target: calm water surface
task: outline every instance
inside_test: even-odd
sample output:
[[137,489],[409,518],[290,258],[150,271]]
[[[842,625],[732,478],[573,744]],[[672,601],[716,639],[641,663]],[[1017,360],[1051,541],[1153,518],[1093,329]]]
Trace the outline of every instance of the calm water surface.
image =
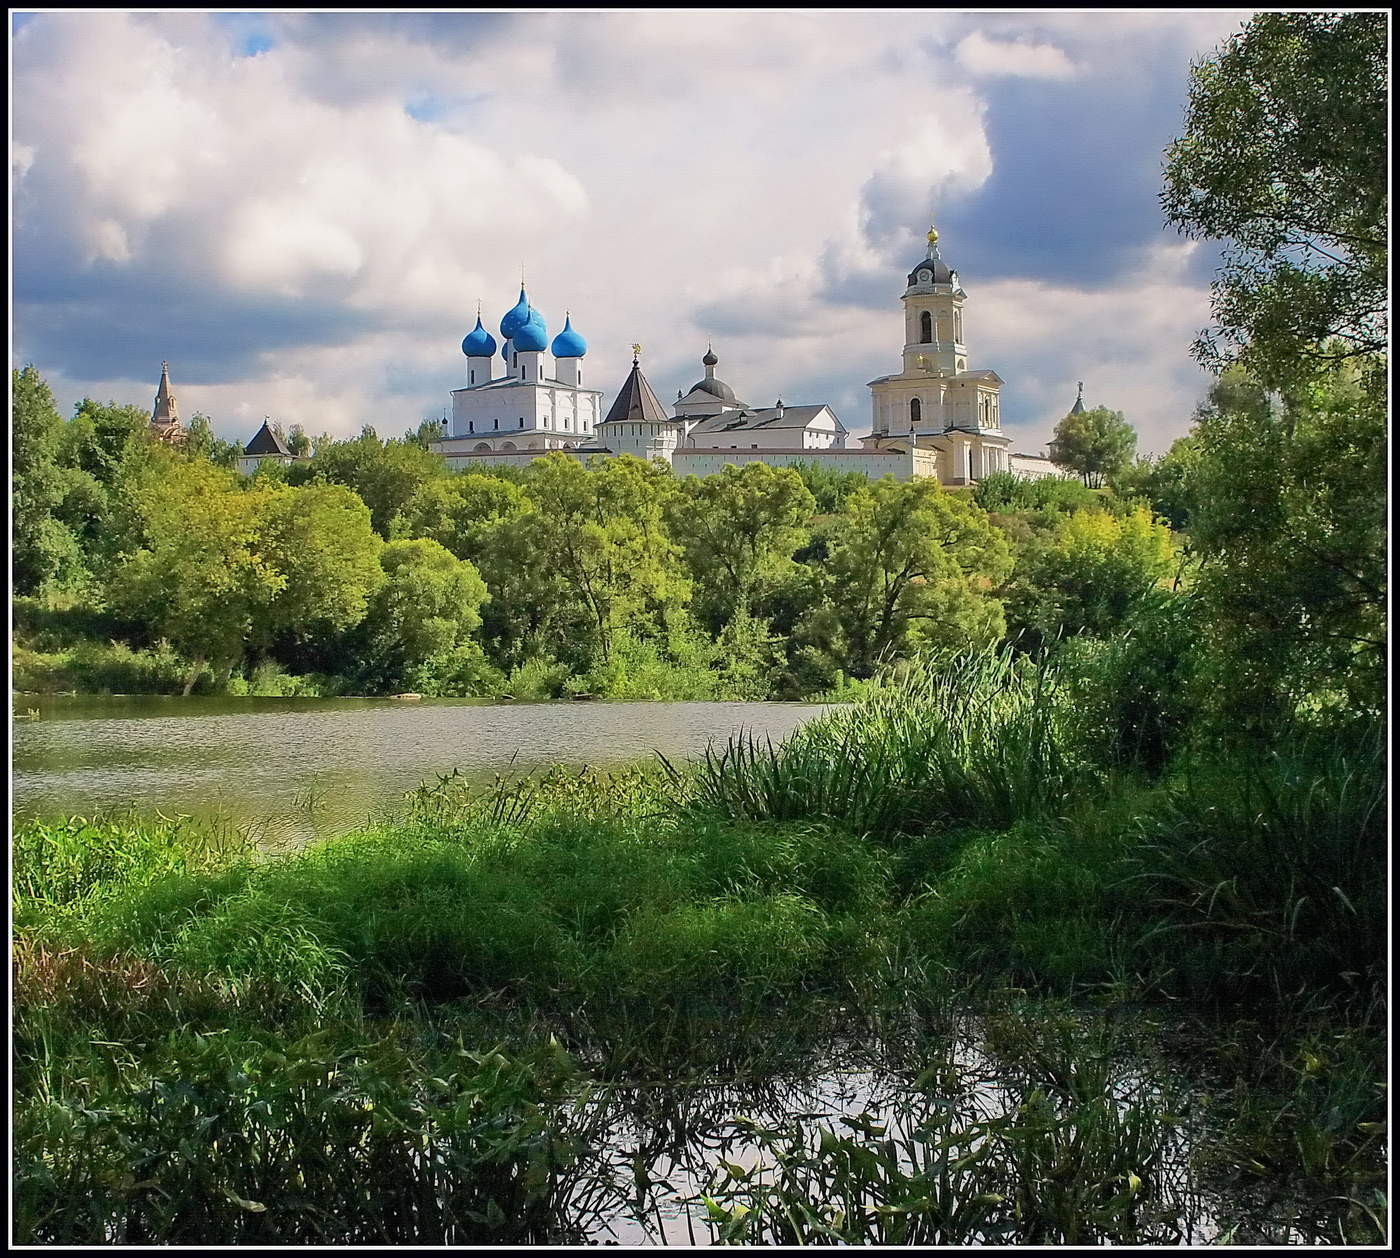
[[535,770],[554,763],[608,767],[648,759],[658,751],[673,760],[699,756],[708,744],[744,730],[777,742],[823,709],[819,705],[772,703],[594,703],[498,704],[455,700],[280,699],[149,696],[18,696],[13,704],[17,718],[37,709],[38,719],[15,719],[12,768],[13,810],[17,816],[79,814],[120,807],[225,818],[271,841],[300,841],[345,831],[396,806],[406,792],[455,769],[470,778],[488,782],[497,772]]

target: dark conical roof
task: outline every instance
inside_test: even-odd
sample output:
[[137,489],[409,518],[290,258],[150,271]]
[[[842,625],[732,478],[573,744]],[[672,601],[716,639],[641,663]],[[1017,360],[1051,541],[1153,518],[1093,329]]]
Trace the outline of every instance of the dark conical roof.
[[634,359],[631,371],[610,409],[603,423],[624,422],[643,422],[657,424],[666,424],[672,422],[657,398],[649,383],[641,372],[638,361]]
[[291,452],[275,431],[270,426],[266,419],[263,424],[244,449],[244,455],[279,455],[291,458]]
[[1083,402],[1083,383],[1079,381],[1078,388],[1078,395],[1074,404],[1069,413],[1074,414],[1084,413],[1085,408]]

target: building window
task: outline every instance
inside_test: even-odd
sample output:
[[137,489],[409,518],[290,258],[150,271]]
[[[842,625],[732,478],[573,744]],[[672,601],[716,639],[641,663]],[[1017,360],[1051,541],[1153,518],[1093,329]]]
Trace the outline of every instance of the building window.
[[469,383],[474,385],[475,381],[475,372],[473,368],[469,372]]
[[469,435],[470,434],[474,433],[474,421],[469,421],[468,428]]
[[910,403],[910,419],[911,425],[918,425],[921,421],[921,401],[917,398],[913,398]]
[[921,331],[920,342],[925,344],[932,343],[933,337],[933,321],[930,312],[925,311],[920,315]]
[[499,430],[499,418],[493,418],[493,430]]

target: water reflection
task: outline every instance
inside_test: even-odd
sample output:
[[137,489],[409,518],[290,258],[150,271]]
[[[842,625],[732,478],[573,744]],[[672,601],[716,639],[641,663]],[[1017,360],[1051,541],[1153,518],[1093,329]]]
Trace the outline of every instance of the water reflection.
[[[569,1235],[590,1244],[706,1246],[718,1242],[722,1225],[708,1204],[789,1210],[801,1239],[828,1242],[811,1220],[835,1216],[840,1203],[873,1217],[912,1185],[935,1190],[935,1200],[918,1203],[912,1244],[1124,1244],[1173,1245],[1327,1243],[1336,1237],[1323,1212],[1312,1220],[1293,1198],[1247,1199],[1209,1180],[1197,1169],[1196,1154],[1210,1131],[1192,1115],[1193,1089],[1160,1062],[1127,1058],[1113,1062],[1100,1098],[1054,1096],[1060,1140],[1046,1145],[1048,1127],[1037,1125],[1046,1085],[982,1049],[974,1028],[965,1028],[916,1079],[854,1050],[845,1065],[839,1052],[817,1073],[753,1082],[600,1085],[575,1117],[576,1131],[593,1151],[593,1160],[575,1169],[561,1212]],[[1007,1197],[973,1225],[956,1217],[977,1192]],[[1097,1155],[1082,1112],[1097,1099],[1110,1101]],[[791,1244],[792,1234],[762,1229],[733,1238],[751,1244]],[[1044,1213],[1014,1205],[1018,1178]],[[853,1151],[857,1145],[890,1155],[882,1170]],[[1081,1216],[1086,1230],[1070,1237],[1055,1229]],[[1053,1167],[1036,1159],[1049,1146],[1060,1159]],[[878,1244],[882,1234],[870,1224],[860,1239]],[[842,1157],[855,1173],[841,1180]],[[981,1158],[980,1173],[966,1171]]]

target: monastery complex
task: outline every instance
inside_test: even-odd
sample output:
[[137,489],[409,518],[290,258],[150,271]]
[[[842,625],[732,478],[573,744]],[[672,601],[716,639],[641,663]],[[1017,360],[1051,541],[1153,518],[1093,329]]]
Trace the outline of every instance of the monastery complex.
[[[678,475],[712,475],[726,466],[758,462],[775,466],[814,465],[902,480],[932,476],[947,486],[965,486],[1001,470],[1027,479],[1062,475],[1047,458],[1016,453],[1000,422],[1001,376],[989,368],[971,367],[963,326],[966,295],[957,273],[940,255],[937,230],[929,229],[926,254],[909,271],[903,295],[903,344],[899,371],[870,381],[871,432],[852,446],[846,426],[828,403],[752,407],[715,373],[720,361],[711,345],[700,361],[705,373],[666,410],[640,367],[640,346],[633,346],[632,368],[611,401],[585,377],[586,342],[567,314],[563,329],[550,341],[543,316],[530,303],[523,283],[516,303],[499,322],[500,343],[478,319],[460,345],[465,359],[464,384],[453,391],[441,436],[428,447],[456,471],[486,465],[519,465],[555,450],[580,458],[626,454],[667,462]],[[293,457],[278,433],[265,423],[245,448],[239,467],[248,473],[264,460],[290,461]],[[168,434],[174,404],[164,372],[152,424]]]

